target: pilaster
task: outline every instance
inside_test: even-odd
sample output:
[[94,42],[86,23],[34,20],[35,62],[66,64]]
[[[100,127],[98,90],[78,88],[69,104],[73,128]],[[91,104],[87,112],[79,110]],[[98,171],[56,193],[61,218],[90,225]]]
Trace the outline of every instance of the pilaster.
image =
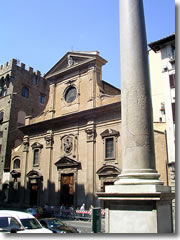
[[23,143],[24,147],[23,152],[23,159],[22,163],[21,172],[25,174],[21,176],[21,196],[22,196],[21,200],[21,204],[28,204],[28,200],[29,200],[28,196],[27,181],[28,162],[29,148],[29,136],[27,135],[25,135],[23,139]]
[[88,121],[87,127],[85,130],[85,131],[87,135],[87,163],[86,167],[87,169],[86,188],[86,195],[88,195],[88,202],[86,202],[86,207],[91,206],[89,205],[94,204],[95,186],[95,181],[96,177],[95,172],[95,160],[96,162],[95,155],[95,145],[96,139],[95,141],[96,135],[96,131],[94,121],[90,121],[89,123]]
[[51,193],[52,187],[52,167],[53,169],[52,162],[53,161],[52,156],[53,146],[54,142],[53,137],[53,132],[52,130],[48,130],[46,133],[46,136],[44,137],[46,145],[45,144],[46,150],[46,161],[49,161],[47,162],[48,174],[47,180],[48,181],[44,182],[44,189],[47,189],[45,196],[45,202],[48,202],[50,204],[53,200],[52,191]]

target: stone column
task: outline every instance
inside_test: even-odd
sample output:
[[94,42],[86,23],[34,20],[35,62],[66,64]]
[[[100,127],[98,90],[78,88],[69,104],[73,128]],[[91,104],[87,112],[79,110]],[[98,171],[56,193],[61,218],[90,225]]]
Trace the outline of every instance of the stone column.
[[159,175],[155,169],[155,159],[153,135],[152,103],[151,102],[150,85],[148,64],[147,47],[144,16],[143,9],[143,4],[142,0],[120,0],[120,47],[121,67],[122,101],[121,103],[122,111],[122,166],[123,170],[119,180],[115,184],[130,184],[135,181],[139,183],[151,183],[160,184],[160,181],[158,181]]
[[147,52],[147,46],[143,8],[143,4],[142,0],[120,0],[120,44],[121,66],[122,96],[122,135],[122,171],[113,185],[106,186],[105,191],[97,193],[100,200],[104,200],[106,211],[105,228],[105,232],[112,233],[172,233],[171,201],[174,197],[169,187],[163,186],[163,182],[159,180],[159,175],[155,169],[155,158],[153,136],[152,106],[151,102],[149,74]]

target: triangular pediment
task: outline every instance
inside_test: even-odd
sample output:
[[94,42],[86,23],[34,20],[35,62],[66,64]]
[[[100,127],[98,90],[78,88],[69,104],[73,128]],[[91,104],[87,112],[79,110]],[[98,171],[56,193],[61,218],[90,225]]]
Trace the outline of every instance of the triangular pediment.
[[48,79],[52,78],[59,75],[64,72],[74,69],[77,67],[89,62],[90,62],[96,59],[97,57],[101,59],[103,65],[104,64],[107,62],[103,58],[99,57],[99,52],[95,51],[89,52],[83,52],[71,51],[73,52],[68,52],[45,74],[45,78]]
[[97,171],[97,174],[100,176],[116,176],[120,174],[121,172],[122,171],[118,168],[112,165],[106,165],[102,167]]
[[65,156],[61,158],[54,164],[56,165],[58,169],[61,168],[75,168],[73,167],[78,168],[80,166],[80,162],[78,162],[66,156]]
[[117,131],[112,129],[106,129],[105,131],[100,134],[103,139],[103,137],[114,136],[118,136],[121,134]]

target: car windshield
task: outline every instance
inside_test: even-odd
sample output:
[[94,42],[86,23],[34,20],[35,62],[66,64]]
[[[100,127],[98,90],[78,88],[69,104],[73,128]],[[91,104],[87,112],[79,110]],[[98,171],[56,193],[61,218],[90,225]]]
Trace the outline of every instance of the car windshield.
[[25,219],[20,219],[25,229],[38,229],[43,227],[39,224],[39,223],[35,218],[29,218]]
[[50,219],[46,222],[48,222],[48,226],[51,227],[57,227],[65,225],[59,220],[57,219]]

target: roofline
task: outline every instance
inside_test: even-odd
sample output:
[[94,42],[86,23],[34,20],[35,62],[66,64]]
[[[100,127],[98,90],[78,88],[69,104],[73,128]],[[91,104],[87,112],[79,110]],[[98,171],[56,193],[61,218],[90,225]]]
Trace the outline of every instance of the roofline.
[[161,46],[162,45],[163,45],[175,40],[175,33],[172,34],[166,37],[156,41],[149,43],[148,46],[155,52],[160,50]]
[[103,80],[101,81],[108,85],[117,90],[120,91],[121,94],[121,89],[117,87],[116,87],[113,85]]
[[[102,65],[106,64],[107,62],[107,60],[106,60],[100,56],[99,57],[99,52],[97,51],[86,51],[88,52],[82,51],[68,51],[56,64],[51,67],[47,73],[46,72],[44,76],[46,79],[46,77],[49,73],[51,71],[61,62],[63,62],[63,61],[68,55],[72,54],[81,56],[83,55],[87,56],[94,57],[94,58],[87,60],[90,61],[95,60],[95,58],[99,59],[102,63]],[[66,69],[66,71],[68,70],[70,69]],[[76,67],[79,65],[75,66]],[[74,69],[74,66],[73,67]]]

